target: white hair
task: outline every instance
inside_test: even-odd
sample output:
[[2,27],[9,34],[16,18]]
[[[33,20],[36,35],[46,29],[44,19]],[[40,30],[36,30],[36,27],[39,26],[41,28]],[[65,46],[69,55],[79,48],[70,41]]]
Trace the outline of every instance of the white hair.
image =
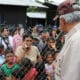
[[78,22],[80,21],[80,11],[74,11],[74,12],[62,15],[59,17],[65,19],[65,21],[69,23]]
[[[80,21],[80,11],[76,11],[66,14],[60,16],[60,18],[66,19],[64,20],[69,23],[78,22]],[[76,9],[76,8],[80,9],[80,5],[76,5],[78,4],[72,6],[74,7],[72,8]]]

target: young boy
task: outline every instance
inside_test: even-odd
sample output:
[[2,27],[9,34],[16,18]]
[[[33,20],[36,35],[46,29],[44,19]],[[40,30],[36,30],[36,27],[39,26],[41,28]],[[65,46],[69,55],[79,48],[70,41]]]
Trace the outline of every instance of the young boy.
[[14,53],[12,51],[8,50],[6,50],[6,54],[5,55],[6,61],[5,62],[1,67],[2,72],[6,75],[6,78],[10,78],[11,74],[13,70],[19,67],[19,65],[15,63],[14,62]]

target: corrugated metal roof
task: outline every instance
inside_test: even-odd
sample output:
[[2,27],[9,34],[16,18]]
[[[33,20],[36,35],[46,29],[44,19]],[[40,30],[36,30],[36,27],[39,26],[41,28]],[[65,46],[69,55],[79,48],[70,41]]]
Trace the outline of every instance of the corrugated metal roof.
[[37,18],[42,19],[46,19],[46,13],[44,12],[45,13],[41,12],[27,12],[26,15],[30,18]]
[[67,0],[54,0],[52,1],[48,3],[50,3],[57,6],[63,2]]
[[31,6],[42,7],[47,8],[47,7],[41,4],[31,0],[0,0],[0,4],[3,5],[7,5],[20,6]]

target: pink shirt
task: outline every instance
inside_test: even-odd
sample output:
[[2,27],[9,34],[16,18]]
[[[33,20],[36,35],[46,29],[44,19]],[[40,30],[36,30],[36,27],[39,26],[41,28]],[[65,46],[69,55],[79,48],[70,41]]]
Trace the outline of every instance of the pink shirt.
[[18,34],[16,35],[14,35],[13,38],[13,48],[14,54],[15,52],[17,48],[17,47],[22,45],[22,37]]

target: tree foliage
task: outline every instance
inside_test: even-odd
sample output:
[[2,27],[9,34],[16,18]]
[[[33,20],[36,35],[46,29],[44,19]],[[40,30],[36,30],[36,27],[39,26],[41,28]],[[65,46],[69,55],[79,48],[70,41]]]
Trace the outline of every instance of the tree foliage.
[[[28,7],[27,10],[29,12],[44,12],[44,9],[43,8],[35,7]],[[39,0],[35,0],[36,2],[41,3]]]

